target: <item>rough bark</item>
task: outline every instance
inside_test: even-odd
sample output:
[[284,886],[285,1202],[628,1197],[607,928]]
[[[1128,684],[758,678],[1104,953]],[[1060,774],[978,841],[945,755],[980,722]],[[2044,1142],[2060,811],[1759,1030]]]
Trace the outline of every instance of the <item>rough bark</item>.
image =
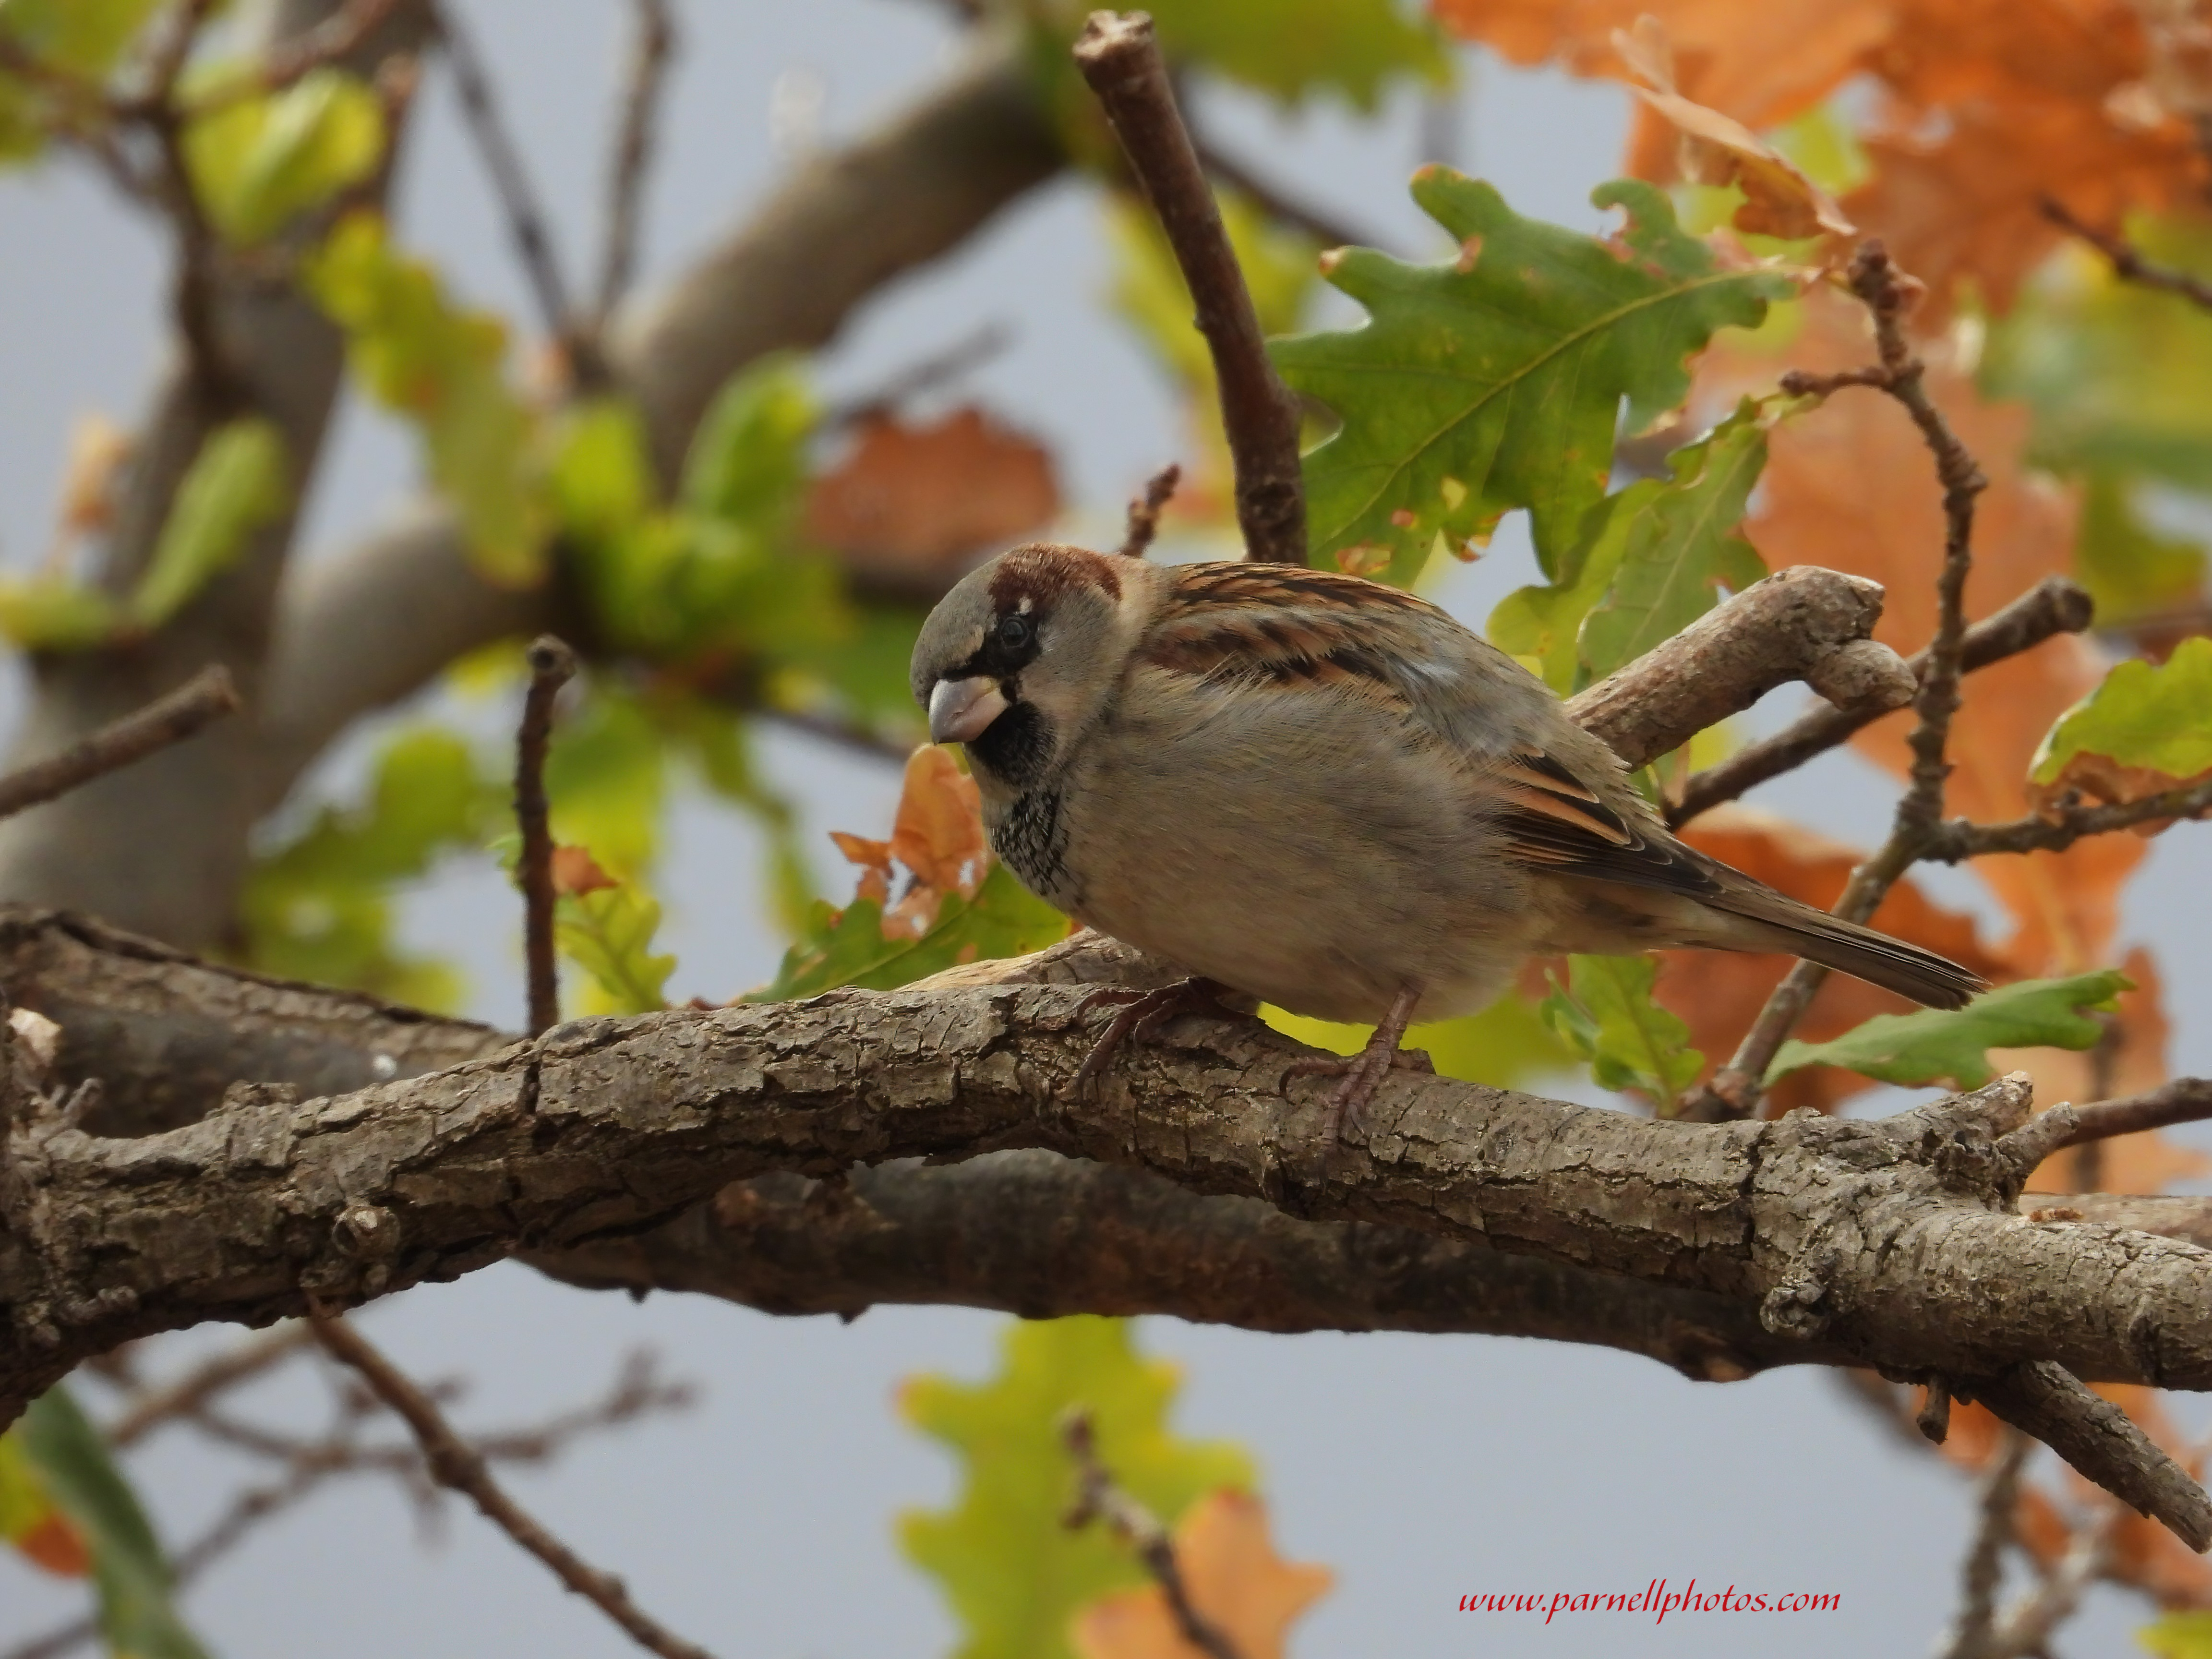
[[1190,1192],[1257,1198],[1295,1218],[1381,1224],[1756,1304],[1763,1325],[1892,1371],[1994,1377],[2024,1360],[2052,1360],[2079,1376],[2187,1388],[2212,1387],[2212,1252],[2091,1224],[2037,1224],[2011,1212],[1989,1145],[2025,1117],[2027,1088],[2016,1079],[1875,1123],[1810,1117],[1721,1126],[1662,1122],[1443,1079],[1393,1074],[1371,1104],[1366,1146],[1325,1146],[1326,1088],[1282,1078],[1302,1048],[1253,1022],[1185,1020],[1118,1057],[1094,1103],[1064,1098],[1095,1031],[1080,988],[1015,986],[834,994],[804,1003],[569,1022],[539,1040],[444,1071],[298,1104],[274,1091],[245,1091],[193,1125],[132,1140],[97,1139],[53,1111],[17,1129],[0,1182],[0,1290],[12,1327],[0,1340],[0,1395],[17,1401],[124,1338],[224,1318],[257,1323],[301,1310],[308,1293],[345,1304],[472,1269],[520,1249],[568,1249],[654,1226],[733,1182],[778,1170],[829,1176],[857,1164],[1029,1146],[1158,1174]]

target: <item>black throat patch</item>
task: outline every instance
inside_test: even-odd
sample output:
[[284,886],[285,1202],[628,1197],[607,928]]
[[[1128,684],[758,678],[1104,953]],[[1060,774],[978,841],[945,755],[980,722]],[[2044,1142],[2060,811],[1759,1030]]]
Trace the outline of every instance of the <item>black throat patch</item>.
[[1079,900],[1066,867],[1066,834],[1061,813],[1062,797],[1057,789],[1032,788],[1018,796],[1003,820],[993,828],[989,836],[994,850],[1028,889],[1058,908],[1066,910]]

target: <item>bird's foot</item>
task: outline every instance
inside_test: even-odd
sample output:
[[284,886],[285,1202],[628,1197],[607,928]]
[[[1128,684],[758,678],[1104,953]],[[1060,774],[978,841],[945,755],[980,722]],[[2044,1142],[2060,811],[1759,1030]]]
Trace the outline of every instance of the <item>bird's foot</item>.
[[1123,1005],[1093,1045],[1069,1087],[1069,1097],[1079,1099],[1108,1065],[1124,1042],[1133,1037],[1139,1041],[1167,1020],[1186,1013],[1211,1013],[1224,1018],[1237,1017],[1235,1011],[1223,1005],[1223,997],[1233,994],[1229,987],[1201,976],[1194,976],[1143,994],[1121,988],[1104,988],[1091,994],[1078,1009],[1079,1018],[1098,1006],[1119,1002]]
[[1282,1074],[1284,1085],[1297,1077],[1311,1075],[1340,1076],[1343,1080],[1330,1097],[1327,1139],[1330,1146],[1340,1143],[1347,1125],[1365,1134],[1364,1109],[1383,1078],[1395,1066],[1433,1074],[1433,1065],[1425,1051],[1402,1049],[1400,1045],[1420,994],[1417,987],[1402,990],[1358,1055],[1345,1057],[1310,1055],[1292,1061]]

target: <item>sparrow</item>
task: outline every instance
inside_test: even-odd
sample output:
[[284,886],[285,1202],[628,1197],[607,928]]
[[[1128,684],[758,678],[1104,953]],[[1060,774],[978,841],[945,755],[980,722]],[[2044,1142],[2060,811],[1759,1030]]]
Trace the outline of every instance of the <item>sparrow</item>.
[[[1815,909],[1686,846],[1668,832],[1609,747],[1570,720],[1554,693],[1511,658],[1418,595],[1352,576],[1285,564],[1161,564],[1041,542],[1012,549],[963,578],[924,623],[911,659],[911,686],[936,741],[965,745],[992,848],[1025,887],[1079,922],[1190,969],[1194,988],[1221,987],[1302,1015],[1376,1027],[1355,1059],[1299,1062],[1295,1070],[1341,1072],[1331,1125],[1356,1117],[1395,1056],[1407,1024],[1475,1012],[1505,991],[1532,953],[1628,954],[1680,946],[1793,954],[1945,1010],[1961,1006],[1985,982],[1944,957]],[[1133,1024],[1125,1010],[1085,1065],[1086,1079]]]

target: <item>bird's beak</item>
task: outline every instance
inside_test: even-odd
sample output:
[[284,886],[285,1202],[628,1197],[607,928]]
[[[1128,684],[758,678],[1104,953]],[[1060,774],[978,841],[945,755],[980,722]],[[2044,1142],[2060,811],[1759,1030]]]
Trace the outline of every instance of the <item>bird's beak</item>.
[[1008,708],[1006,700],[996,680],[988,677],[975,677],[956,680],[939,680],[933,689],[928,703],[929,730],[933,741],[969,743],[979,736]]

